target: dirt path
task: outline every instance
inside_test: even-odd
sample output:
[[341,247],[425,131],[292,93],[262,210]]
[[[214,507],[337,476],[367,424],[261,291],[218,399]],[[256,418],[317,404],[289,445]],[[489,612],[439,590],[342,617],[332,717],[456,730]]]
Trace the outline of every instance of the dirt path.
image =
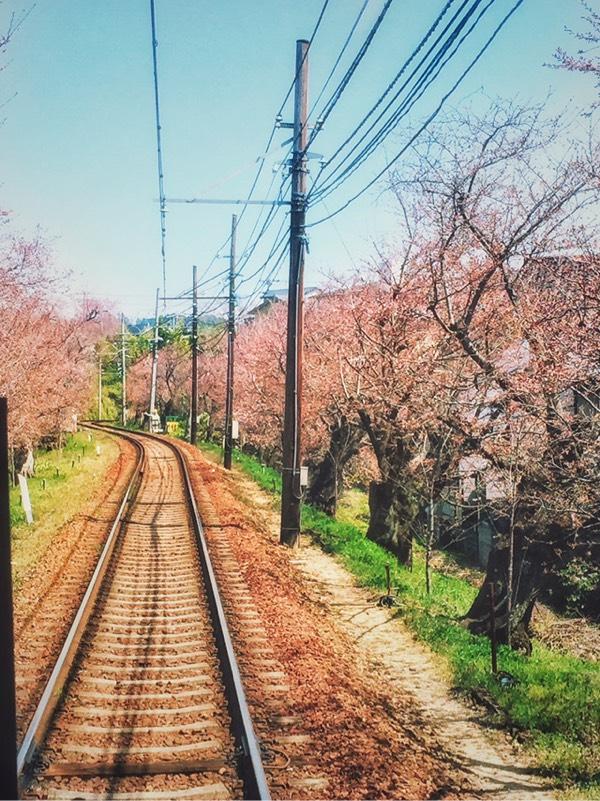
[[[304,607],[319,607],[325,618],[342,637],[367,690],[371,692],[374,686],[387,697],[391,709],[400,710],[400,717],[409,707],[413,714],[404,718],[404,735],[412,733],[421,748],[425,738],[429,753],[448,765],[454,779],[446,791],[440,787],[428,797],[458,796],[463,798],[516,799],[551,799],[555,797],[547,783],[528,766],[523,753],[517,750],[502,732],[486,730],[482,724],[482,714],[454,697],[448,679],[435,656],[416,640],[392,611],[376,607],[373,593],[357,586],[352,577],[336,558],[323,552],[303,539],[303,548],[294,553],[279,548],[272,549],[273,569],[280,564],[283,553],[296,577],[301,580]],[[268,541],[266,546],[271,547],[277,542],[279,521],[270,497],[239,472],[232,478],[219,468],[207,468],[205,462],[202,472],[204,478],[210,474],[210,493],[221,513],[230,494],[249,508],[256,537]],[[403,758],[391,749],[389,753],[390,766],[398,764]],[[389,789],[378,797],[389,797]]]
[[371,663],[388,686],[404,694],[408,692],[415,696],[424,714],[435,730],[440,742],[470,774],[478,795],[483,798],[506,799],[550,799],[554,797],[547,784],[531,770],[501,734],[484,731],[479,721],[482,714],[453,697],[449,683],[429,650],[415,640],[404,624],[389,610],[377,607],[374,595],[355,585],[351,576],[336,559],[312,545],[305,545],[301,550],[296,563],[320,600],[333,614],[341,626]]

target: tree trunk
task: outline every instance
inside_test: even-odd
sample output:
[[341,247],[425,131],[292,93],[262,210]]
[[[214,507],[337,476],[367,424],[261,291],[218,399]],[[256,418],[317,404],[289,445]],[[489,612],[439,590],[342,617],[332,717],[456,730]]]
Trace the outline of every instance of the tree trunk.
[[346,418],[342,417],[331,426],[329,448],[323,459],[317,466],[308,493],[307,499],[309,503],[317,507],[330,516],[335,516],[337,508],[337,501],[342,491],[344,469],[349,460],[357,453],[365,433],[357,426],[348,422]]
[[[529,655],[531,651],[529,628],[534,605],[547,580],[550,570],[555,569],[560,558],[559,553],[551,544],[562,538],[558,529],[549,533],[548,541],[536,541],[530,531],[528,536],[522,531],[512,529],[512,548],[509,536],[502,535],[490,552],[485,577],[478,594],[462,622],[472,633],[490,635],[490,617],[489,584],[494,583],[496,623],[498,643],[508,644],[509,638],[511,647]],[[509,602],[509,575],[512,577],[512,596]],[[511,607],[509,624],[509,603]]]
[[370,520],[367,532],[367,537],[395,554],[401,563],[410,564],[412,549],[412,537],[407,521],[412,520],[412,513],[409,509],[408,501],[398,487],[389,482],[382,482],[372,481],[369,488],[369,500]]
[[373,422],[366,410],[360,409],[359,414],[362,425],[373,447],[381,474],[382,480],[371,482],[369,490],[369,501],[370,519],[367,537],[394,553],[403,564],[412,565],[412,528],[418,510],[411,495],[410,479],[407,472],[407,466],[413,454],[396,422],[397,412],[392,410],[386,419]]

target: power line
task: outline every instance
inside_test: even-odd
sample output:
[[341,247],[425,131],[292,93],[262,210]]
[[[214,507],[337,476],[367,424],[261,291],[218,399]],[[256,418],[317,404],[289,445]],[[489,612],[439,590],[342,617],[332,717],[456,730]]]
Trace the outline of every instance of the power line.
[[256,300],[267,292],[277,278],[284,260],[287,254],[288,244],[287,239],[283,247],[280,252],[270,271],[255,288],[245,304],[238,314],[238,319],[242,319],[247,310]]
[[401,157],[437,116],[447,101],[470,72],[490,46],[504,26],[525,0],[518,0],[496,27],[484,45],[441,100],[435,109],[417,131],[386,166],[360,190],[333,212],[309,225],[309,227],[314,227],[338,215],[373,186]]
[[[240,261],[240,263],[236,272],[236,277],[241,276],[244,269],[254,254],[258,245],[269,229],[273,224],[277,215],[271,212],[267,217],[259,233],[251,245],[247,246]],[[274,239],[278,238],[285,223],[287,215],[284,215],[277,233]],[[242,285],[255,276],[255,272],[249,276],[245,277],[239,284]]]
[[[277,213],[281,207],[277,202],[268,207],[267,216],[259,232],[253,241],[254,235],[263,215],[264,208],[258,216],[242,250],[242,253],[236,271],[236,276],[239,276],[254,253],[259,243],[273,222]],[[290,176],[283,176],[277,195],[276,201],[281,200],[288,181]],[[270,193],[276,178],[276,174],[274,174],[269,186],[269,193]]]
[[314,139],[340,99],[355,72],[370,46],[390,7],[393,0],[386,0],[383,8],[360,48],[357,54],[322,112],[319,116],[320,125],[315,129],[309,138],[305,150],[306,152],[314,140]]
[[[276,132],[280,126],[281,114],[293,90],[302,65],[300,64],[280,106],[263,152],[263,156],[259,157],[260,161],[259,167],[253,180],[244,205],[238,216],[238,225],[242,220],[252,198],[261,175]],[[250,244],[253,235],[263,214],[261,209],[246,245],[243,250],[239,265],[236,271],[236,277],[239,276],[255,250],[262,237],[271,226],[274,210],[270,205],[267,219],[255,241]],[[319,30],[330,0],[324,0],[309,41],[309,49]],[[161,179],[159,186],[159,201],[161,208],[161,230],[164,230],[164,212],[165,198],[162,186],[162,161],[159,163],[159,175]],[[230,242],[231,236],[230,234],[210,262],[208,270],[218,257],[220,252]],[[151,0],[151,5],[153,25],[153,43],[155,43],[154,0]],[[283,179],[278,198],[282,197],[289,175]],[[158,92],[157,83],[155,77],[155,96],[158,110]],[[157,110],[157,135],[161,134]],[[192,290],[184,290],[182,296],[186,295]],[[276,175],[275,173],[269,188],[273,185]],[[163,259],[164,257],[164,234],[163,236]],[[156,63],[155,48],[153,54]],[[290,148],[288,155],[292,152]],[[166,297],[166,288],[164,293]]]
[[[412,61],[418,54],[431,36],[455,0],[448,0],[441,11],[417,46],[410,55],[396,75],[376,102],[369,111],[355,127],[333,154],[329,160],[329,164],[333,161],[345,146],[347,145],[376,110],[395,85]],[[460,10],[471,0],[464,0]]]
[[369,0],[364,0],[363,4],[356,17],[343,45],[315,101],[313,102],[311,110],[308,116],[309,120],[312,116],[335,73],[344,54],[348,47],[358,25],[369,3]]
[[[466,0],[431,47],[377,118],[343,158],[337,168],[338,173],[329,177],[329,182],[316,193],[317,198],[327,196],[347,177],[357,169],[410,111],[460,48],[496,0],[490,0],[479,14],[447,58],[444,57],[482,1],[476,0],[474,4],[457,24],[423,72],[405,98],[370,140],[343,171],[342,166],[375,127],[426,62],[429,56],[440,42],[460,13],[468,0]],[[338,148],[336,156],[342,148]]]
[[[266,158],[266,156],[270,151],[276,131],[278,130],[282,112],[294,88],[302,67],[302,63],[297,69],[293,79],[286,93],[277,113],[264,151],[264,155],[261,159],[260,164],[255,177],[251,185],[247,198],[248,203],[251,200],[263,170]],[[330,0],[324,0],[310,38],[307,53],[315,38],[319,30]],[[249,204],[246,204],[242,209],[238,217],[238,226],[241,221]],[[246,257],[243,262],[236,271],[236,276],[239,276],[249,257]],[[263,228],[252,248],[252,254],[265,230],[265,225]],[[289,178],[289,175],[282,183],[278,197],[282,196],[284,185]],[[261,212],[253,229],[255,230],[262,214]],[[245,246],[243,253],[245,253],[248,246]],[[227,238],[226,244],[230,241],[230,237]],[[274,181],[274,176],[271,182],[271,187]],[[288,155],[292,152],[290,148]],[[273,213],[271,208],[269,214]],[[249,238],[252,239],[252,232]]]
[[[261,157],[260,164],[255,177],[251,185],[247,198],[248,203],[251,200],[263,170],[267,154],[270,150],[276,131],[278,130],[282,112],[292,92],[301,69],[300,65],[286,93],[277,113],[264,151],[265,156]],[[316,36],[330,1],[331,0],[324,0],[323,4],[309,40],[309,49],[312,44]],[[246,204],[238,216],[238,225],[241,220],[247,208]]]
[[[325,0],[320,12],[308,43],[305,55],[300,64],[297,65],[294,77],[281,104],[277,117],[281,115],[286,104],[295,86],[299,76],[302,70],[307,56],[313,43],[315,37],[320,27],[323,18],[329,3],[329,0]],[[272,135],[274,137],[274,130]]]

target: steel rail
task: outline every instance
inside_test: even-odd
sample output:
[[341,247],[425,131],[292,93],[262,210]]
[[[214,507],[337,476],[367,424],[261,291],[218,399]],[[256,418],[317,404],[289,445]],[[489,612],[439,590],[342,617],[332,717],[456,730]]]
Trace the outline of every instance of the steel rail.
[[20,778],[32,763],[38,749],[43,742],[54,714],[62,696],[62,691],[68,679],[84,633],[92,613],[104,577],[112,557],[127,506],[135,496],[145,465],[145,451],[142,445],[133,438],[128,437],[138,450],[138,459],[112,526],[82,600],[44,690],[18,750],[17,757],[17,772]]
[[[255,732],[234,648],[202,524],[196,502],[187,462],[184,455],[176,443],[162,436],[145,432],[135,432],[136,436],[158,441],[168,446],[175,454],[182,472],[190,509],[192,522],[196,535],[201,565],[213,626],[232,724],[233,735],[239,750],[240,768],[239,772],[244,786],[244,798],[260,801],[269,801],[270,795],[261,755],[259,742]],[[121,428],[104,424],[98,427],[124,436],[128,436]]]

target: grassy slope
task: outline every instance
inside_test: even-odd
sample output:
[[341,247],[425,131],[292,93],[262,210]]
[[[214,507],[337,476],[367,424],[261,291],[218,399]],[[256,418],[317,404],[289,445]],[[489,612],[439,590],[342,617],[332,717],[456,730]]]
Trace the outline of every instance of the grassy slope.
[[[36,475],[28,480],[34,519],[34,524],[28,526],[21,506],[19,488],[11,488],[12,561],[14,585],[17,591],[27,572],[41,557],[57,531],[84,506],[94,493],[98,481],[119,455],[119,447],[115,440],[103,434],[91,433],[92,440],[88,441],[88,432],[81,432],[69,437],[62,450],[36,451]],[[95,454],[97,443],[101,449],[100,455]]]
[[[414,633],[446,661],[455,685],[466,693],[472,688],[485,688],[502,710],[506,725],[520,733],[529,745],[540,768],[563,782],[576,781],[584,790],[586,797],[597,797],[600,792],[600,665],[556,653],[535,643],[532,658],[526,658],[501,646],[499,652],[499,667],[517,678],[517,686],[503,689],[490,672],[490,647],[487,638],[474,636],[457,624],[456,619],[468,609],[476,591],[467,581],[438,573],[434,574],[432,596],[425,594],[424,563],[417,552],[412,573],[387,552],[364,537],[366,526],[364,500],[355,491],[335,521],[306,504],[303,509],[302,527],[327,551],[338,555],[346,567],[364,586],[385,590],[385,565],[390,564],[393,585],[398,588],[399,614]],[[264,489],[278,497],[282,480],[276,471],[264,467],[247,455],[235,453],[235,463]],[[221,450],[214,445],[203,446],[208,454],[217,455]]]

